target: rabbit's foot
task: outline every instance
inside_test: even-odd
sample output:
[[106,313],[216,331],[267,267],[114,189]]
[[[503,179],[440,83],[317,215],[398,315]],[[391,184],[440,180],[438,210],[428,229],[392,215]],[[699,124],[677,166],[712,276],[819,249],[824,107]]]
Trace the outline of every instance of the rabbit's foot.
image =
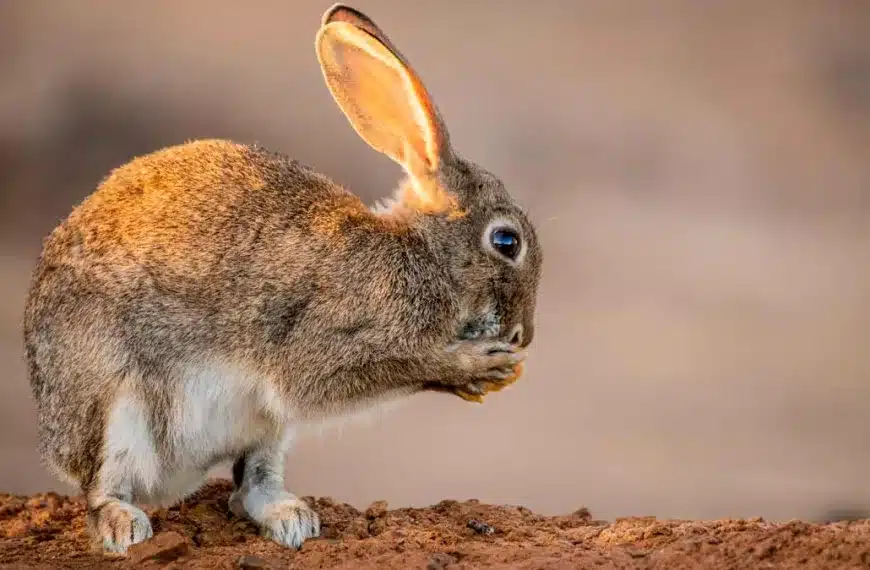
[[153,536],[153,530],[148,517],[142,510],[131,504],[114,498],[109,499],[90,507],[89,519],[96,539],[101,543],[103,550],[107,552],[126,553],[129,546],[144,541]]
[[320,533],[320,523],[319,516],[303,501],[285,491],[277,493],[265,493],[255,489],[245,492],[240,490],[233,493],[229,501],[230,511],[239,516],[244,516],[254,521],[260,528],[262,535],[288,547],[299,549],[305,540],[318,537]]

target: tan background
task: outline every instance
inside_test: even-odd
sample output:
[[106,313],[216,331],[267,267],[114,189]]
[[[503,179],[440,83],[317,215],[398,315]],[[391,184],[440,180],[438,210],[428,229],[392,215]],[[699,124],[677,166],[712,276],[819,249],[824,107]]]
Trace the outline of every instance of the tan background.
[[[327,494],[360,505],[381,497],[396,505],[469,497],[521,504],[552,514],[587,505],[600,518],[618,515],[818,517],[829,508],[870,506],[870,357],[870,4],[863,1],[663,1],[495,0],[411,2],[360,0],[356,4],[383,26],[422,74],[447,119],[457,148],[500,174],[537,220],[546,254],[536,341],[525,380],[479,407],[436,395],[421,396],[372,421],[306,437],[288,458],[291,488],[299,494]],[[218,1],[13,0],[0,3],[0,445],[0,490],[20,493],[62,486],[37,464],[33,408],[21,358],[20,321],[27,279],[42,238],[113,166],[161,146],[207,135],[259,141],[314,165],[371,200],[390,192],[399,170],[360,142],[330,99],[316,65],[312,38],[327,1]]]

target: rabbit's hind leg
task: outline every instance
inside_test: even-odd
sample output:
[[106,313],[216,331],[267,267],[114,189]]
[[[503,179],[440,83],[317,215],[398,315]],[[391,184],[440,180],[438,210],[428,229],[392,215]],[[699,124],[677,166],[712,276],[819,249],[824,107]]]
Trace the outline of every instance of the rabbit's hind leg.
[[148,539],[153,535],[152,527],[146,514],[141,509],[122,499],[106,494],[96,494],[88,497],[88,522],[93,536],[102,545],[103,551],[125,553],[130,546]]
[[146,409],[139,398],[124,393],[115,400],[108,418],[102,461],[94,481],[86,493],[88,508],[88,521],[93,535],[105,551],[125,553],[130,545],[146,540],[153,535],[151,524],[146,514],[132,503],[135,494],[147,494],[159,490],[161,467],[150,430]]

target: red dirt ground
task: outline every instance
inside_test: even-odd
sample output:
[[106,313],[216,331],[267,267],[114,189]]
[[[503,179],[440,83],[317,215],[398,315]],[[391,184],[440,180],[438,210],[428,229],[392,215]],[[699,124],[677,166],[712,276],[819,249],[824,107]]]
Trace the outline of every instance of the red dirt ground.
[[323,517],[322,539],[308,541],[298,553],[259,537],[254,526],[229,514],[226,505],[231,483],[220,480],[211,482],[187,502],[173,508],[150,510],[156,537],[132,548],[127,558],[105,555],[93,550],[85,527],[83,499],[48,493],[25,497],[0,494],[0,568],[126,568],[132,566],[179,568],[414,568],[429,569],[514,568],[532,569],[581,568],[662,569],[701,568],[870,568],[870,520],[817,524],[795,521],[776,525],[762,520],[668,521],[647,517],[626,518],[611,522],[593,520],[585,509],[566,516],[542,517],[522,507],[492,506],[472,501],[444,501],[431,507],[388,510],[385,502],[375,503],[363,512],[327,498],[306,498]]

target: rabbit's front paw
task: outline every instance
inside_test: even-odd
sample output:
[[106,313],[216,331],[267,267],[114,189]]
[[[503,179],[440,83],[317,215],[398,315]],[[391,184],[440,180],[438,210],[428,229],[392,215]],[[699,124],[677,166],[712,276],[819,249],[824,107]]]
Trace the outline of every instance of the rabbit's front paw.
[[448,353],[454,356],[465,376],[462,384],[454,386],[452,391],[463,399],[480,403],[487,393],[500,390],[516,381],[522,374],[526,352],[517,350],[515,346],[505,342],[491,339],[461,341],[448,346]]
[[524,363],[520,361],[513,369],[511,374],[504,378],[499,380],[476,380],[455,389],[454,393],[465,400],[479,403],[483,403],[483,397],[490,392],[497,392],[514,383],[522,376],[524,369]]

